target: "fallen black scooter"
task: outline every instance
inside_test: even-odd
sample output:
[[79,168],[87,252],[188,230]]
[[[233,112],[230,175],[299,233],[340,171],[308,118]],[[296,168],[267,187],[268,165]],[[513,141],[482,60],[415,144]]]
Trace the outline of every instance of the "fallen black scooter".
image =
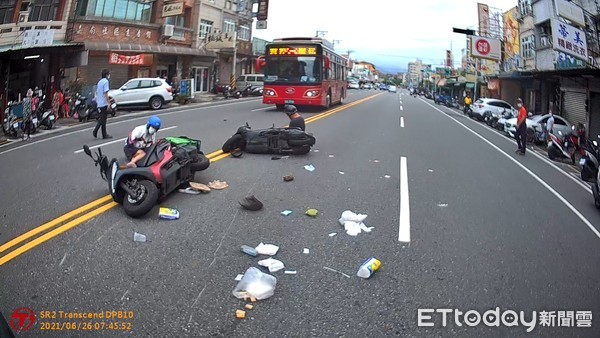
[[236,133],[223,144],[222,149],[223,153],[230,153],[237,149],[250,153],[269,154],[291,154],[296,155],[308,153],[317,140],[313,136],[299,129],[293,128],[277,128],[273,127],[268,129],[252,130],[247,122],[246,125],[239,128]]

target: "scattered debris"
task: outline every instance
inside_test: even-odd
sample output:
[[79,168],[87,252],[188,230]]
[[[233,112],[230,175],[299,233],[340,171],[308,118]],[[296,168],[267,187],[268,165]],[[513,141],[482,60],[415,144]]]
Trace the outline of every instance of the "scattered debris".
[[228,186],[227,182],[218,180],[215,180],[210,182],[209,181],[208,186],[212,189],[221,190],[227,188]]
[[276,286],[277,280],[274,276],[264,273],[255,267],[251,267],[246,270],[242,279],[238,283],[232,292],[235,297],[239,299],[248,299],[248,296],[254,302],[257,300],[263,300],[271,297],[274,293]]
[[164,207],[160,207],[159,212],[159,216],[161,219],[174,220],[178,219],[179,217],[179,211],[175,209],[171,208]]
[[283,181],[288,182],[292,181],[294,180],[294,176],[290,175],[285,175],[287,176],[283,176]]
[[239,281],[243,278],[243,274],[238,274],[235,279],[235,281]]
[[392,176],[388,175],[384,175],[385,178],[389,178]]
[[316,153],[320,151],[318,149],[314,149],[314,150],[312,151]]
[[290,274],[294,275],[297,274],[297,271],[293,270],[287,270],[283,272],[286,274]]
[[134,232],[134,234],[133,238],[134,242],[146,242],[146,240],[147,240],[145,235],[140,233]]
[[339,170],[339,174],[344,175],[345,173],[346,172],[340,171]]
[[307,215],[312,217],[316,217],[318,214],[318,210],[313,208],[308,209],[305,213]]
[[433,170],[432,169],[428,169],[428,172],[433,172]]
[[200,194],[200,191],[193,189],[191,186],[184,189],[178,189],[179,192],[182,193],[194,195]]
[[449,205],[446,203],[438,203],[438,205],[437,203],[438,207],[446,207]]
[[315,170],[316,168],[311,164],[309,165],[305,165],[304,168],[309,171],[311,172]]
[[337,235],[337,233],[331,233],[330,232],[329,237],[333,237]]
[[210,187],[204,184],[200,183],[193,182],[189,182],[191,188],[201,192],[209,192],[211,191]]
[[263,203],[257,199],[254,195],[253,195],[246,197],[239,201],[238,202],[243,208],[248,210],[255,211],[261,210],[263,207]]
[[259,254],[258,253],[256,249],[246,245],[242,245],[241,247],[241,251],[248,255],[255,257]]
[[323,268],[326,270],[328,270],[342,275],[347,278],[351,278],[350,276],[344,273],[334,269],[324,266]]
[[282,215],[287,216],[291,214],[293,212],[290,210],[285,210],[281,212]]
[[335,156],[332,154],[330,154],[329,157],[332,158]]
[[310,250],[308,248],[304,248],[303,251],[304,254],[309,254]]
[[339,223],[344,226],[344,228],[348,235],[357,236],[362,231],[366,232],[370,232],[374,227],[368,227],[362,222],[366,219],[367,215],[360,214],[356,214],[351,211],[347,210],[342,213],[340,220],[339,218]]
[[279,247],[275,245],[271,244],[265,244],[261,242],[256,248],[255,248],[258,253],[262,255],[267,255],[272,256],[276,255],[276,254],[279,249]]
[[373,161],[374,163],[378,163],[381,162],[377,159],[374,159]]
[[359,268],[357,272],[357,276],[363,278],[368,278],[373,275],[375,271],[376,271],[380,268],[381,264],[381,262],[377,259],[373,257],[372,257],[368,259],[359,267]]
[[258,264],[261,266],[267,267],[271,273],[276,272],[285,268],[284,263],[276,259],[270,258],[259,261]]
[[271,160],[278,160],[282,159],[282,156],[273,156],[272,155]]
[[246,316],[246,312],[243,310],[238,310],[240,309],[236,310],[236,318],[239,319],[244,319]]
[[247,310],[252,310],[254,307],[254,305],[250,304],[246,304],[245,307]]

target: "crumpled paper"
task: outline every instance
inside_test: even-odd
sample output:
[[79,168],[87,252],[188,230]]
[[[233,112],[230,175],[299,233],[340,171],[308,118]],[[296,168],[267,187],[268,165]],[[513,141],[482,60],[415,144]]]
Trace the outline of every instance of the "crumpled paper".
[[357,214],[351,211],[347,210],[342,213],[340,220],[339,221],[341,225],[343,225],[345,230],[347,234],[352,236],[356,236],[362,232],[371,232],[374,227],[368,227],[362,222],[366,219],[367,215],[363,214]]
[[273,256],[274,255],[278,252],[279,247],[275,245],[271,244],[265,244],[261,242],[256,248],[255,248],[258,254],[265,255]]
[[262,260],[257,263],[261,266],[267,267],[271,273],[281,270],[285,268],[284,263],[278,260],[271,258],[267,258],[269,259]]

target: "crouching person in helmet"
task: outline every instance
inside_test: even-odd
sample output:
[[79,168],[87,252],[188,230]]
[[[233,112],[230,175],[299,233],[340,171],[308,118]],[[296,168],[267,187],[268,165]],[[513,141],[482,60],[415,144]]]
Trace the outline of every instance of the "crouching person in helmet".
[[283,108],[285,112],[290,119],[289,128],[295,128],[300,129],[305,132],[305,121],[303,117],[298,113],[297,108],[293,105],[287,105]]
[[147,148],[156,142],[156,132],[161,128],[161,122],[159,118],[153,115],[148,121],[147,124],[139,126],[133,129],[126,141],[126,144],[124,148],[124,152],[128,160],[127,167],[132,168],[137,167],[137,162],[143,158],[146,154],[145,149]]

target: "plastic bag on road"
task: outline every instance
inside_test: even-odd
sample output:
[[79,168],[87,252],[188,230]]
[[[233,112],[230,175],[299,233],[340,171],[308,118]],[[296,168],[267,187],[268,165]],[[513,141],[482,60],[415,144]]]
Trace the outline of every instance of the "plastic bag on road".
[[340,220],[339,218],[339,223],[344,226],[344,228],[348,235],[356,236],[363,231],[366,232],[370,232],[374,227],[368,227],[362,222],[366,219],[367,215],[361,214],[357,214],[351,211],[347,210],[342,213]]
[[268,268],[270,273],[276,272],[285,268],[284,263],[278,260],[272,258],[268,258],[257,262],[261,266],[263,266]]
[[235,297],[239,299],[243,299],[247,297],[254,297],[258,300],[267,299],[273,295],[276,287],[277,279],[273,276],[262,272],[257,268],[251,267],[246,270],[242,279],[238,283],[232,292]]

